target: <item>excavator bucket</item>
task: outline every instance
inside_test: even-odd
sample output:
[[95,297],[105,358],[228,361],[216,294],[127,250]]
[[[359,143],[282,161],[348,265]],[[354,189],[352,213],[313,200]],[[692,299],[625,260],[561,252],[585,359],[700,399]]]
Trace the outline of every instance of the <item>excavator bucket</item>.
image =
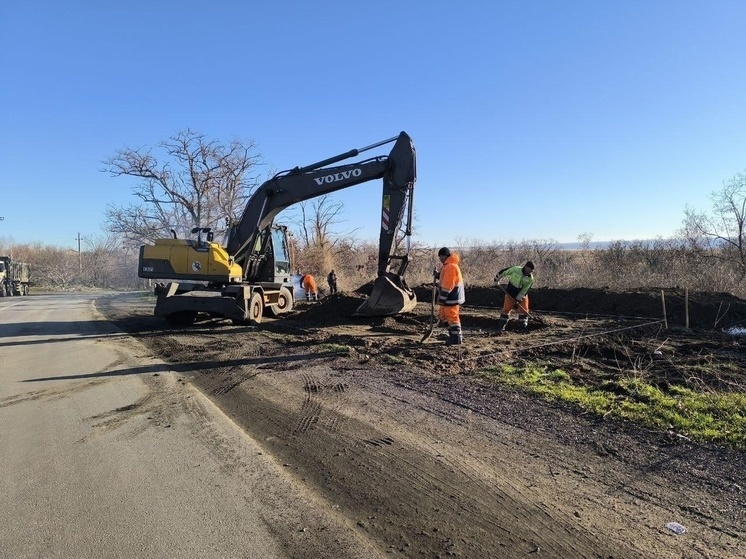
[[415,293],[409,289],[400,277],[392,273],[379,276],[375,281],[370,297],[355,311],[355,316],[389,316],[412,311],[417,303]]

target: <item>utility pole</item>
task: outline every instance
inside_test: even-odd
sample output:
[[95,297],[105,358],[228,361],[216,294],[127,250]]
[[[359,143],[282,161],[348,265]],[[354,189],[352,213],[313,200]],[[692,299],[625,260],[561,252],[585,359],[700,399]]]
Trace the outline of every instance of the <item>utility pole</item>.
[[77,238],[78,246],[79,266],[79,271],[81,275],[82,273],[82,265],[81,244],[81,237],[80,233],[78,233]]

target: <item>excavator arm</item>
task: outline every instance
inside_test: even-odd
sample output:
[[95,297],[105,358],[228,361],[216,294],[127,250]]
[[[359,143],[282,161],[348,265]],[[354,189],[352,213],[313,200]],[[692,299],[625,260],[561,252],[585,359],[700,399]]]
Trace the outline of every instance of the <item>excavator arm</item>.
[[[396,255],[392,253],[397,232],[403,222],[405,210],[409,206],[405,235],[411,235],[412,201],[413,190],[416,179],[416,153],[411,138],[403,131],[398,136],[312,164],[279,173],[261,185],[249,200],[240,219],[231,227],[226,246],[228,253],[233,255],[234,261],[243,267],[246,281],[252,281],[252,275],[257,267],[251,262],[260,259],[264,251],[262,232],[272,225],[274,219],[279,212],[294,204],[376,179],[383,179],[381,225],[379,241],[378,276],[387,274],[392,259],[402,260],[398,275],[404,274],[409,255]],[[329,166],[390,142],[395,142],[389,155],[376,157],[359,162],[340,166]]]

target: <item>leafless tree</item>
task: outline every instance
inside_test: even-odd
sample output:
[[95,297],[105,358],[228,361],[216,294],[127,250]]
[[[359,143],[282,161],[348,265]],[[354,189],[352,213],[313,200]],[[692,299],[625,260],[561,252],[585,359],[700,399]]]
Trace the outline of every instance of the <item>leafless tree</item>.
[[333,231],[333,226],[341,222],[340,216],[344,206],[341,202],[334,202],[327,194],[310,201],[306,201],[298,203],[298,215],[297,222],[302,240],[306,246],[319,246],[330,250],[338,240]]
[[708,212],[686,209],[684,223],[681,233],[691,249],[697,252],[701,257],[730,264],[741,281],[746,275],[746,174],[740,173],[723,184],[723,188],[710,194],[712,209]]
[[115,176],[129,176],[139,179],[132,192],[138,201],[125,207],[110,204],[106,210],[106,224],[111,232],[123,234],[128,244],[135,246],[169,236],[171,228],[181,236],[188,236],[193,227],[211,227],[217,236],[224,234],[229,220],[236,219],[242,211],[246,200],[259,183],[256,171],[261,162],[255,152],[254,141],[233,139],[227,146],[188,129],[176,134],[158,146],[163,153],[160,160],[149,149],[123,149],[105,161],[103,171]]
[[325,274],[335,266],[335,254],[342,239],[350,238],[357,229],[341,233],[335,230],[335,226],[343,222],[341,218],[344,206],[341,202],[337,202],[329,195],[324,195],[312,200],[301,202],[291,212],[291,218],[297,227],[297,235],[300,241],[296,246],[298,250],[297,266],[308,272],[318,274]]
[[127,289],[138,286],[142,281],[137,278],[137,252],[121,245],[121,238],[111,233],[102,233],[83,237],[83,245],[84,249],[79,256],[82,266],[80,282],[86,285],[94,287]]
[[67,248],[44,246],[35,251],[34,258],[30,259],[32,279],[35,285],[61,289],[65,289],[79,283],[80,271],[77,251]]

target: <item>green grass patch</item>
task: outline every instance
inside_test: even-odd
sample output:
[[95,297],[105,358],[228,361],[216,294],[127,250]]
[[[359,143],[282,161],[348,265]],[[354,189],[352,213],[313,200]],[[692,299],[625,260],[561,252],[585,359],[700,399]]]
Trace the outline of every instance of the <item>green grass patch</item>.
[[405,363],[405,360],[397,356],[392,355],[388,354],[382,354],[376,358],[381,362],[385,364],[392,365],[397,365]]
[[700,392],[681,386],[671,386],[666,391],[637,377],[620,378],[594,387],[575,384],[569,374],[563,370],[538,367],[521,368],[505,365],[486,368],[477,372],[474,376],[486,382],[509,386],[530,392],[548,400],[568,403],[595,414],[622,419],[660,430],[671,430],[694,440],[716,442],[746,450],[746,393]]

